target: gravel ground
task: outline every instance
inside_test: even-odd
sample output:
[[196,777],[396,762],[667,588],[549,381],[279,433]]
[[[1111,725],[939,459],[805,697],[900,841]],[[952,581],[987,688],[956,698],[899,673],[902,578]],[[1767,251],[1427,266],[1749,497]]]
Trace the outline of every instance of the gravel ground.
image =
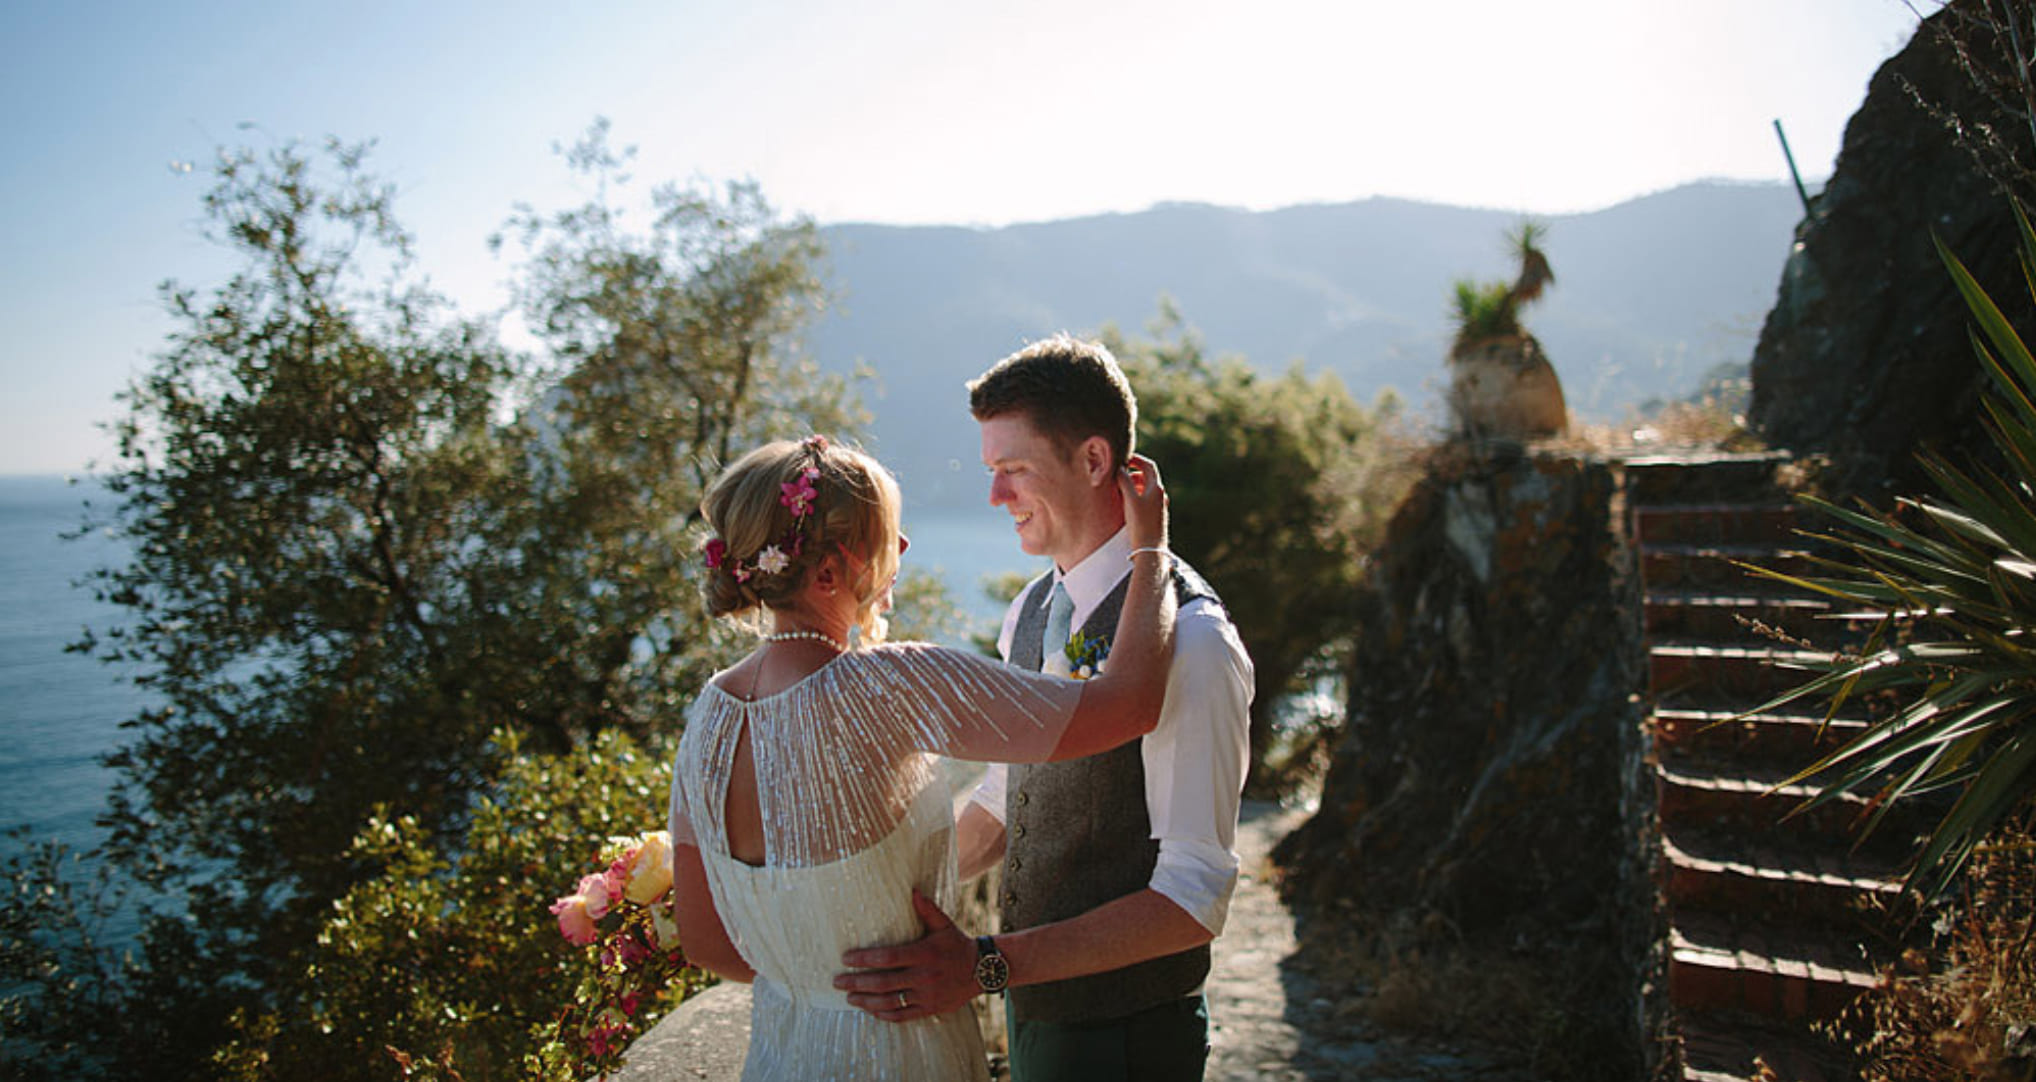
[[1210,1082],[1322,1082],[1347,1079],[1368,1082],[1428,1082],[1443,1079],[1477,1079],[1486,1082],[1529,1082],[1531,1076],[1487,1060],[1466,1049],[1415,1042],[1384,1033],[1365,1017],[1360,1004],[1329,992],[1298,960],[1294,918],[1277,894],[1268,854],[1277,841],[1306,818],[1306,810],[1259,802],[1245,806],[1237,840],[1242,872],[1223,934],[1215,941],[1213,969],[1208,986],[1212,1024],[1212,1052],[1205,1079]]

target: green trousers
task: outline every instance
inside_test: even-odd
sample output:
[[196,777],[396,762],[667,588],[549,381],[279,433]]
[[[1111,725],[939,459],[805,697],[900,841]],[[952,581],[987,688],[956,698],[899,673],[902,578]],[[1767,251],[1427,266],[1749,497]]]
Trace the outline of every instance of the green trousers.
[[1048,1022],[1020,1020],[1007,1013],[1012,1082],[1201,1082],[1209,1051],[1207,1006],[1201,995],[1160,1005],[1128,1016],[1093,1022]]

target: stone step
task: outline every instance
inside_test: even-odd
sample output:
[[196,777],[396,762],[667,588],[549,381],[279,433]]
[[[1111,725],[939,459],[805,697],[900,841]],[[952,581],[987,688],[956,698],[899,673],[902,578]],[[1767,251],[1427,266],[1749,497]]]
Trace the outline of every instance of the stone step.
[[1717,759],[1730,758],[1749,763],[1806,766],[1865,732],[1867,721],[1850,715],[1826,719],[1823,715],[1799,710],[1743,715],[1735,710],[1688,705],[1658,706],[1652,716],[1653,730],[1658,747],[1684,755]]
[[1776,502],[1744,503],[1706,503],[1641,505],[1634,510],[1634,538],[1644,544],[1685,543],[1765,543],[1777,545],[1801,544],[1794,535],[1800,521],[1796,505]]
[[1648,647],[1650,686],[1656,701],[1707,696],[1730,696],[1744,699],[1749,709],[1812,680],[1822,672],[1817,666],[1832,656],[1822,651],[1802,649],[1785,645],[1760,645],[1757,640],[1751,645],[1732,642],[1655,642]]
[[1669,1000],[1678,1011],[1742,1011],[1768,1018],[1805,1021],[1831,1018],[1878,980],[1864,945],[1841,936],[1818,933],[1808,928],[1770,929],[1751,922],[1741,924],[1707,914],[1675,913],[1670,922]]
[[1775,491],[1776,469],[1793,457],[1786,452],[1729,453],[1703,452],[1697,453],[1634,456],[1624,461],[1628,499],[1634,505],[1689,503],[1716,501],[1747,501]]
[[1789,637],[1817,642],[1857,636],[1856,624],[1835,615],[1833,604],[1825,598],[1785,594],[1757,588],[1694,590],[1648,589],[1644,603],[1645,628],[1653,639],[1758,639],[1761,633],[1753,624],[1778,630]]
[[1858,904],[1867,900],[1889,909],[1903,904],[1898,865],[1893,860],[1697,829],[1681,828],[1664,832],[1661,840],[1667,897],[1675,912],[1759,914],[1766,920],[1813,924],[1830,928],[1854,927],[1859,921]]
[[1701,543],[1668,542],[1639,545],[1642,580],[1650,592],[1703,591],[1731,592],[1786,589],[1786,585],[1763,577],[1740,565],[1749,565],[1799,577],[1815,575],[1817,570],[1803,547],[1752,543],[1705,542]]
[[1863,834],[1871,807],[1866,797],[1848,793],[1810,809],[1802,805],[1823,790],[1817,785],[1789,781],[1792,771],[1759,765],[1706,763],[1664,754],[1655,766],[1658,817],[1663,831],[1705,830],[1731,832],[1750,846],[1760,843],[1826,848],[1884,857],[1912,848],[1927,821],[1923,809],[1914,802],[1891,810],[1870,834]]
[[1681,1078],[1686,1082],[1847,1082],[1856,1077],[1847,1054],[1799,1026],[1780,1026],[1738,1013],[1690,1011],[1676,1018],[1681,1037]]

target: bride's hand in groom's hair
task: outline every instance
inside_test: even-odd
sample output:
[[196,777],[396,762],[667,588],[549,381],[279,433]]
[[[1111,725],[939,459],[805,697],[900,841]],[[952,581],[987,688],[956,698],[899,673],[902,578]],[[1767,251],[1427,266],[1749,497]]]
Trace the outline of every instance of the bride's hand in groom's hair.
[[1134,548],[1164,548],[1168,542],[1168,501],[1156,462],[1142,455],[1131,454],[1119,474],[1119,485],[1131,543]]
[[920,939],[898,946],[848,951],[841,960],[852,971],[836,975],[833,987],[846,992],[849,1004],[886,1021],[899,1022],[945,1014],[966,1003],[979,992],[975,977],[975,945],[932,900],[916,890],[912,893],[915,912],[929,931]]

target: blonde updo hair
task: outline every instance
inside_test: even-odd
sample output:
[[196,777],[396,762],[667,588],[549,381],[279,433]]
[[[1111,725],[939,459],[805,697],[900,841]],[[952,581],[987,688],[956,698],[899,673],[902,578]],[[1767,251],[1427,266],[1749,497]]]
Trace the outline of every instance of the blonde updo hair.
[[[859,604],[857,618],[865,642],[881,641],[886,627],[878,606],[898,570],[901,499],[896,481],[885,468],[865,452],[815,436],[802,441],[776,441],[750,451],[725,469],[709,488],[700,507],[714,535],[703,547],[703,552],[717,540],[725,546],[718,567],[708,568],[702,587],[710,616],[741,616],[765,608],[782,608],[804,589],[812,573],[828,556],[847,553],[862,561],[861,572],[850,585]],[[812,512],[797,520],[781,498],[788,484],[796,486],[807,469],[814,469]],[[789,559],[789,565],[775,573],[762,573],[757,566],[759,553],[775,544]],[[794,556],[786,540],[796,538],[798,553]],[[746,581],[736,576],[738,566],[749,572]]]

